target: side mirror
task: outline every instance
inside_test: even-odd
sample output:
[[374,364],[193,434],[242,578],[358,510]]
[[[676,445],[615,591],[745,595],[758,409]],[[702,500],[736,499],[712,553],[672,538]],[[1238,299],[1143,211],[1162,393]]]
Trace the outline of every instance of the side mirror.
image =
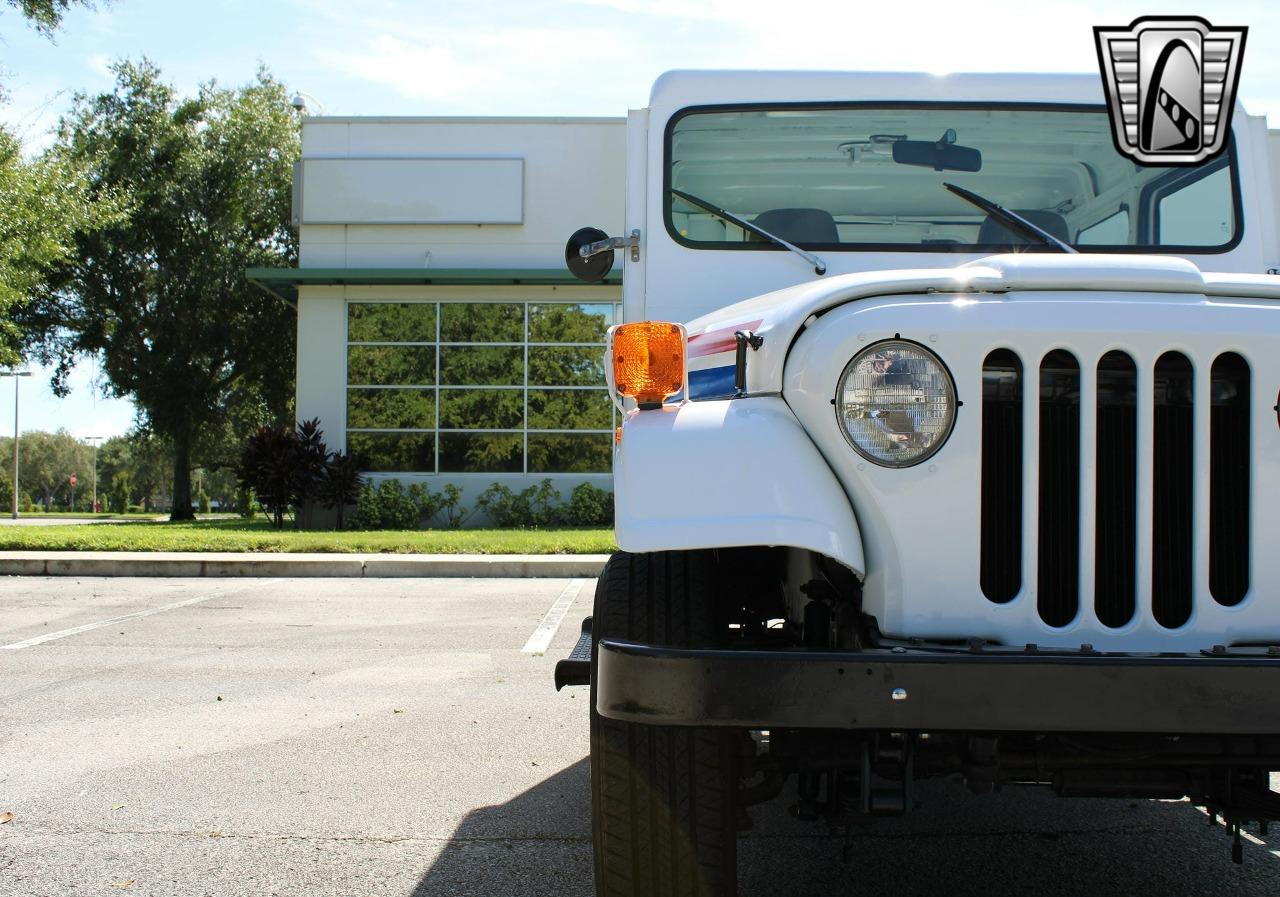
[[584,227],[574,232],[567,241],[565,252],[566,265],[573,276],[582,281],[589,283],[602,283],[613,268],[614,254],[612,247],[585,257],[581,256],[581,249],[603,241],[607,243],[610,239],[605,231],[591,227]]

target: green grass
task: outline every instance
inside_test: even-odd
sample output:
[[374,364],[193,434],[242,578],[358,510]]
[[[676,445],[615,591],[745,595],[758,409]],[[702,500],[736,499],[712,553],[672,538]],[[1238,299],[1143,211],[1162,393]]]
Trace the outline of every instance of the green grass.
[[183,523],[155,522],[134,522],[60,526],[0,527],[0,550],[152,551],[301,552],[409,553],[434,554],[575,554],[608,553],[617,549],[610,529],[360,531],[315,531],[273,530],[266,521],[235,520],[206,520]]

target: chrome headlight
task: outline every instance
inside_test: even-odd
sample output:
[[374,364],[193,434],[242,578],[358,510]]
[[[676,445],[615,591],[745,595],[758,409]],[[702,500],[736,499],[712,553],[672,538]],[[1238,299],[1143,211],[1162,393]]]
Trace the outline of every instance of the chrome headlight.
[[938,357],[924,347],[894,338],[877,343],[857,354],[845,367],[838,384],[835,405],[841,429],[852,447],[863,457],[879,465],[898,468],[920,463],[936,453],[946,441],[954,425],[957,404],[955,386],[949,372]]

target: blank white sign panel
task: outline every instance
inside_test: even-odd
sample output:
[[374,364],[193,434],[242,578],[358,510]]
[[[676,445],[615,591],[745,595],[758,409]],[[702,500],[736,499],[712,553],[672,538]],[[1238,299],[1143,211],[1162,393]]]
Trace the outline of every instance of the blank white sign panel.
[[466,159],[304,159],[302,222],[308,224],[521,224],[523,220],[523,159]]

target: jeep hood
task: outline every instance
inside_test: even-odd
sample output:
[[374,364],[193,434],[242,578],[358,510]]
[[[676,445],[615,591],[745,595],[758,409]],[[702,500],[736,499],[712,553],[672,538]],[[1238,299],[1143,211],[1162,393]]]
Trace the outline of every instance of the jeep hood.
[[735,332],[748,329],[764,339],[759,349],[749,353],[747,367],[747,393],[780,392],[785,359],[792,343],[813,317],[854,300],[896,295],[911,296],[913,302],[951,302],[968,294],[995,294],[1016,291],[1098,291],[1175,293],[1280,300],[1280,276],[1202,273],[1192,262],[1177,257],[1142,255],[1061,254],[1027,253],[994,256],[947,269],[910,269],[855,273],[818,279],[746,300],[697,318],[687,324],[690,397],[695,398],[732,393]]

